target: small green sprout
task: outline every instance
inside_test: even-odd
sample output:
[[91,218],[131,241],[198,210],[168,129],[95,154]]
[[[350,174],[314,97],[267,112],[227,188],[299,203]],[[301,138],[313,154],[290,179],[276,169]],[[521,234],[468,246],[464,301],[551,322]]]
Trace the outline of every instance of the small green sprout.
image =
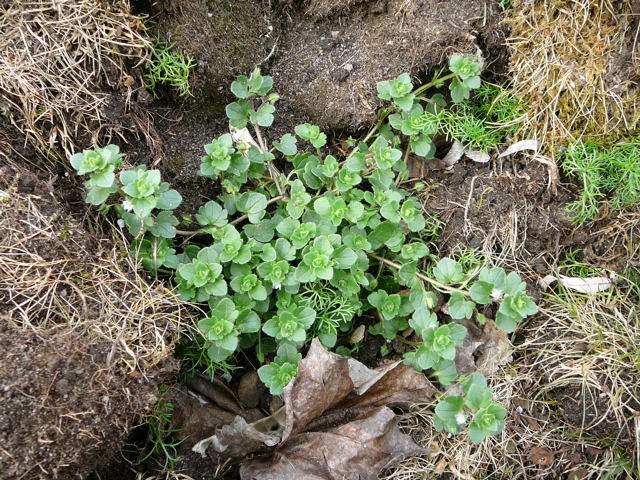
[[258,373],[259,377],[268,388],[272,395],[282,395],[284,387],[290,383],[292,379],[296,377],[298,364],[302,357],[295,347],[286,344],[279,347],[277,355],[272,362],[259,368]]
[[165,83],[177,90],[180,96],[191,95],[189,80],[189,75],[190,71],[195,65],[194,60],[175,50],[173,44],[169,45],[158,38],[153,45],[151,53],[151,58],[146,65],[147,69],[145,76],[146,82],[145,86],[156,98],[158,84]]

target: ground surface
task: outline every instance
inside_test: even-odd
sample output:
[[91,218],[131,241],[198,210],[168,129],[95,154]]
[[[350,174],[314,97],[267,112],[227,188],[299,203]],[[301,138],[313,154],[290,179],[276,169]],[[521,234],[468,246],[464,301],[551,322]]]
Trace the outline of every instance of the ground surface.
[[[552,158],[521,155],[480,164],[464,158],[450,170],[420,164],[418,178],[425,186],[421,194],[426,211],[444,224],[432,248],[444,255],[474,249],[498,264],[519,270],[542,305],[543,312],[511,336],[514,361],[492,372],[490,380],[498,398],[508,409],[506,432],[478,447],[459,437],[448,438],[432,429],[430,405],[418,405],[406,414],[403,424],[422,446],[436,449],[437,453],[409,460],[383,473],[388,479],[561,479],[636,479],[640,438],[640,391],[638,293],[631,281],[623,281],[615,292],[597,297],[545,296],[537,281],[556,269],[569,250],[580,250],[581,260],[624,276],[637,266],[639,213],[604,211],[594,223],[576,228],[564,210],[580,186],[559,175]],[[129,155],[129,162],[156,165],[185,198],[181,213],[189,213],[217,194],[209,182],[196,175],[204,144],[227,129],[220,112],[229,98],[226,86],[233,77],[258,65],[273,74],[283,99],[278,105],[281,115],[269,134],[276,138],[300,121],[313,121],[335,135],[336,141],[360,134],[376,117],[375,82],[407,70],[420,78],[453,50],[482,49],[489,79],[506,78],[509,52],[502,44],[506,32],[498,2],[311,0],[307,1],[241,2],[167,0],[159,2],[133,2],[136,12],[154,14],[162,40],[176,43],[199,63],[193,77],[194,97],[181,97],[161,88],[155,101],[141,86],[136,60],[93,78],[95,90],[109,95],[101,114],[113,138]],[[51,316],[42,309],[25,320],[20,314],[21,298],[7,281],[0,285],[0,300],[13,308],[0,307],[0,347],[6,356],[0,367],[0,466],[8,478],[74,478],[88,474],[120,448],[127,431],[156,398],[157,386],[171,369],[155,358],[148,378],[125,362],[114,367],[112,348],[86,337],[89,328],[73,331],[62,316]],[[19,254],[50,262],[73,260],[84,277],[94,275],[91,265],[106,237],[87,234],[81,190],[56,162],[46,161],[33,149],[24,150],[21,131],[2,129],[0,133],[0,186],[23,203],[2,203],[13,209],[8,224],[28,236],[48,218],[55,235],[32,237]],[[119,455],[93,475],[97,479],[154,478],[154,462],[131,466]],[[83,312],[83,295],[72,284],[44,297],[63,312]],[[188,452],[176,470],[195,479],[217,478],[208,461]],[[625,40],[617,71],[627,72],[637,59],[634,44]],[[370,366],[379,361],[380,340],[371,338],[358,354]],[[95,292],[88,296],[91,322],[101,323],[111,312],[99,309]],[[0,254],[15,255],[11,250],[13,229],[0,234]],[[21,209],[35,201],[42,216],[25,224]],[[174,334],[173,324],[160,311],[155,331]],[[626,14],[614,18],[625,21],[622,38],[627,40],[638,24]],[[145,347],[147,340],[133,336],[124,338],[125,347]],[[603,36],[611,36],[616,24],[607,15]],[[563,13],[579,14],[583,2],[573,2]],[[141,321],[151,307],[143,302],[134,320]],[[520,63],[527,53],[522,43],[515,43]],[[90,140],[86,132],[73,139],[85,147]],[[609,2],[591,2],[593,11],[603,11],[600,4],[613,8]],[[402,354],[402,345],[393,344],[390,356]],[[529,2],[531,11],[542,8],[538,2]],[[620,83],[626,87],[634,83],[626,77]],[[161,344],[162,356],[168,355],[169,347]]]

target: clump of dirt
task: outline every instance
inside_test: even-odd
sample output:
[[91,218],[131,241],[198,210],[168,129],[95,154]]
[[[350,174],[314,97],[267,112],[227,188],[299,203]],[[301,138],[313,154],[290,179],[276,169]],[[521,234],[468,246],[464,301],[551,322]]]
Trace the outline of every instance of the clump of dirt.
[[290,102],[295,111],[309,116],[313,122],[325,128],[350,129],[359,128],[374,122],[376,109],[380,104],[376,92],[376,82],[394,77],[403,72],[421,73],[443,63],[450,54],[457,51],[475,53],[478,45],[476,41],[480,26],[488,24],[488,18],[499,15],[498,2],[441,2],[430,0],[383,0],[368,2],[343,1],[339,2],[313,1],[287,7],[281,16],[283,37],[279,42],[271,70],[279,93]]
[[564,207],[568,194],[561,190],[554,196],[549,188],[547,167],[534,160],[496,160],[491,163],[482,164],[463,159],[450,170],[430,170],[425,179],[426,187],[422,195],[426,208],[446,224],[437,241],[442,253],[447,254],[457,248],[473,248],[490,254],[507,255],[530,261],[532,268],[542,274],[548,273],[548,267],[541,257],[547,254],[556,259],[559,247],[571,233],[573,229]]
[[231,96],[229,85],[237,75],[249,73],[268,56],[275,37],[270,18],[271,13],[266,2],[250,0],[165,0],[152,3],[151,16],[155,22],[154,29],[159,33],[160,39],[174,45],[175,49],[196,61],[196,67],[191,70],[189,80],[192,93],[192,97],[181,97],[181,101],[190,108],[194,107],[211,117],[219,117]]
[[0,466],[4,478],[39,479],[71,479],[86,475],[117,450],[139,414],[156,401],[157,384],[172,369],[167,365],[156,372],[157,376],[132,375],[127,369],[109,367],[110,345],[92,343],[88,338],[63,328],[43,331],[18,328],[6,317],[0,323],[0,348],[3,352],[3,361],[0,365],[0,440],[3,446],[0,450]]

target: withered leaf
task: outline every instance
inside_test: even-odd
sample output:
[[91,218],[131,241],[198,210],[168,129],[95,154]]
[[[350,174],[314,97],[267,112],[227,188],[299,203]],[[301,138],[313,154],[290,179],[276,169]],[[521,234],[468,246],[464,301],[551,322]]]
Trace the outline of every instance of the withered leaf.
[[424,454],[425,450],[419,447],[406,435],[400,432],[395,415],[392,410],[386,407],[379,407],[363,417],[346,424],[321,432],[310,432],[297,435],[279,446],[275,454],[269,458],[246,462],[241,468],[241,479],[246,480],[372,480],[377,479],[379,471],[394,461],[413,455]]
[[554,460],[555,456],[554,452],[548,448],[543,446],[537,446],[531,448],[530,452],[527,458],[531,462],[541,466],[548,466],[552,464]]
[[456,357],[455,362],[459,374],[468,374],[478,371],[486,375],[494,373],[498,367],[507,363],[512,360],[512,346],[505,332],[497,328],[493,320],[487,319],[485,325],[479,325],[469,320],[457,321],[467,328],[467,335],[463,341],[456,349]]
[[[241,467],[242,479],[362,479],[377,478],[378,471],[394,461],[409,455],[429,453],[398,430],[396,416],[387,406],[429,401],[436,390],[423,374],[397,361],[373,370],[356,361],[327,351],[318,340],[314,339],[306,356],[299,364],[297,377],[284,389],[284,406],[272,415],[250,424],[239,416],[230,424],[217,428],[214,435],[197,443],[192,450],[220,459],[226,455],[238,459],[255,452],[263,454],[266,446],[278,446],[267,456],[244,460]],[[282,436],[277,432],[282,426]]]

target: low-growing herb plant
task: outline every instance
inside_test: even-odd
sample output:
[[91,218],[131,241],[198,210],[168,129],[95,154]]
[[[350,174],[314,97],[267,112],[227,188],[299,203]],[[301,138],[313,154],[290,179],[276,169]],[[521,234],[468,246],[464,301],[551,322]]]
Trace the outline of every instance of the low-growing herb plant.
[[146,66],[145,80],[146,80],[145,86],[156,98],[158,84],[164,84],[168,85],[176,90],[180,96],[188,95],[192,95],[190,90],[189,77],[190,70],[195,66],[194,60],[175,50],[173,45],[169,45],[157,38],[154,43],[151,50],[151,57]]
[[608,199],[613,210],[620,210],[636,205],[640,202],[640,168],[637,163],[640,156],[640,137],[634,137],[630,139],[607,148],[594,142],[584,141],[577,141],[568,146],[560,157],[560,164],[565,173],[577,180],[581,187],[579,198],[566,207],[576,223],[581,224],[597,217],[601,203]]
[[[238,99],[226,107],[233,134],[224,134],[204,147],[200,173],[216,182],[224,193],[203,204],[194,217],[200,229],[179,232],[188,242],[176,247],[173,242],[178,221],[172,211],[180,204],[181,196],[161,180],[159,172],[141,166],[113,173],[123,165],[117,147],[111,146],[74,156],[72,163],[79,173],[92,175],[87,183],[89,203],[115,209],[134,238],[132,250],[146,268],[171,274],[181,298],[208,306],[209,312],[199,323],[211,361],[229,363],[238,350],[253,349],[260,363],[277,354],[257,372],[272,394],[280,394],[297,371],[301,348],[317,335],[325,347],[351,351],[340,342],[355,330],[354,317],[376,317],[368,333],[411,343],[416,348],[406,354],[404,361],[448,386],[458,378],[455,363],[456,347],[462,343],[468,331],[455,320],[472,319],[485,323],[479,305],[495,304],[495,324],[511,333],[524,318],[538,311],[517,273],[447,258],[435,262],[421,236],[428,227],[420,199],[398,186],[408,175],[405,159],[410,153],[430,159],[435,151],[433,136],[441,132],[446,103],[442,94],[427,95],[428,89],[448,82],[453,101],[464,101],[480,84],[478,63],[470,56],[455,55],[450,61],[450,73],[416,89],[407,73],[378,85],[379,96],[392,104],[381,110],[378,123],[340,159],[325,151],[327,136],[317,126],[303,123],[270,144],[261,128],[271,126],[278,96],[270,92],[274,81],[257,70],[234,81],[230,88]],[[491,393],[484,383],[482,402],[475,397],[477,388],[464,385],[464,405],[475,414],[469,426],[474,441],[498,431],[505,414],[490,401]],[[449,431],[459,430],[448,417],[440,415],[439,426]],[[443,298],[451,321],[436,312]],[[409,341],[398,334],[412,328],[416,341]],[[454,397],[447,397],[444,404],[461,402]]]

